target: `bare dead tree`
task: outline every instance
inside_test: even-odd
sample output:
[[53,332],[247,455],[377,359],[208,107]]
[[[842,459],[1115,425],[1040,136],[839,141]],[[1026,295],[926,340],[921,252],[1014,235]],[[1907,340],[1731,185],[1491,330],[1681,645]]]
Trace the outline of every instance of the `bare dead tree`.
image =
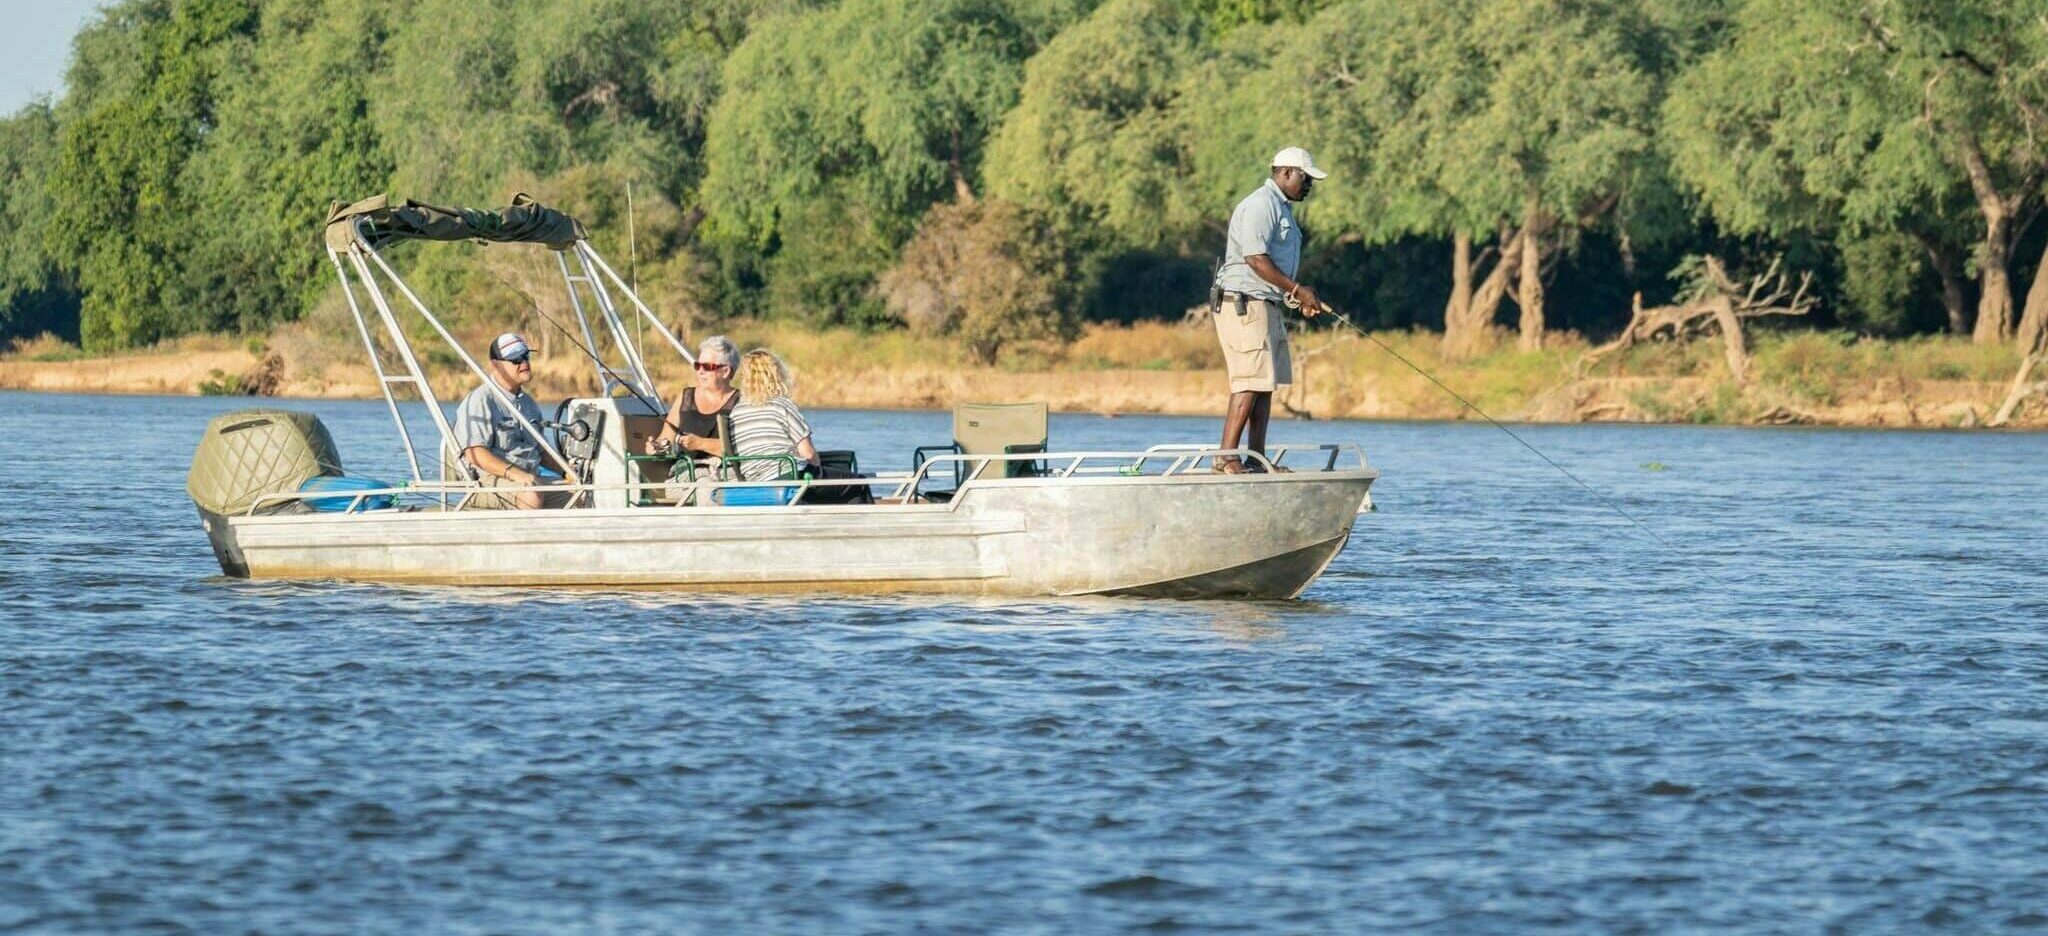
[[[1493,342],[1492,323],[1499,307],[1513,286],[1514,277],[1521,265],[1521,253],[1525,239],[1522,232],[1504,224],[1500,228],[1497,245],[1488,245],[1474,257],[1472,237],[1461,231],[1453,236],[1453,289],[1446,306],[1443,345],[1445,356],[1454,359],[1468,358],[1484,352]],[[1475,281],[1475,275],[1497,254],[1497,259],[1489,271]]]
[[2030,383],[2031,374],[2048,354],[2048,336],[2039,336],[2023,359],[2016,372],[2006,397],[1999,409],[1987,425],[1994,427],[2002,426],[2012,418],[2026,399],[2036,394],[2048,393],[2048,379]]
[[1646,341],[1684,341],[1716,333],[1723,337],[1727,365],[1738,384],[1746,380],[1749,358],[1742,322],[1763,316],[1804,316],[1820,303],[1811,293],[1812,273],[1801,273],[1795,286],[1778,258],[1761,274],[1739,281],[1730,275],[1719,257],[1707,256],[1688,261],[1682,269],[1688,279],[1677,304],[1644,309],[1640,292],[1634,296],[1632,320],[1616,339],[1590,351],[1578,361],[1577,372],[1582,375],[1606,356]]
[[1295,379],[1286,392],[1276,393],[1274,399],[1293,419],[1312,420],[1317,418],[1310,409],[1309,364],[1315,357],[1334,349],[1349,336],[1341,333],[1330,333],[1327,341],[1312,347],[1308,344],[1309,331],[1302,322],[1290,323],[1292,356],[1296,372]]
[[566,123],[574,117],[577,111],[586,108],[608,109],[616,105],[621,87],[616,82],[604,80],[574,96],[563,108],[562,119]]

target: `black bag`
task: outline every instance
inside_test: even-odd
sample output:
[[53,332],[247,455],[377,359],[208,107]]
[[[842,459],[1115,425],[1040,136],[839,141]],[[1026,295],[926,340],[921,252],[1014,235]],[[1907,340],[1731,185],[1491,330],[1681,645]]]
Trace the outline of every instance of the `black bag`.
[[[849,504],[870,505],[874,503],[871,485],[830,485],[805,488],[799,498],[798,503],[810,505],[831,504]],[[819,451],[820,465],[815,469],[807,469],[804,473],[810,479],[843,480],[869,477],[857,471],[857,463],[851,451]]]
[[1218,257],[1216,270],[1212,272],[1212,279],[1209,294],[1209,309],[1212,315],[1219,314],[1222,308],[1223,290],[1217,279],[1225,259]]

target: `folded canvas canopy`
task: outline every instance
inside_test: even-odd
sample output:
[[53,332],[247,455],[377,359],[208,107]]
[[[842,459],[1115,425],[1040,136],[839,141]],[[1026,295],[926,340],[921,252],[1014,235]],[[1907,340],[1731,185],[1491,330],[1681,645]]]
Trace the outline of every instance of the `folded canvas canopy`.
[[348,205],[334,203],[326,220],[325,237],[328,247],[345,251],[354,241],[355,225],[360,218],[369,245],[377,250],[390,243],[411,239],[448,241],[469,240],[543,244],[554,250],[567,250],[586,235],[579,221],[557,210],[540,205],[525,193],[515,195],[510,206],[500,211],[463,208],[445,208],[408,200],[395,201],[385,193]]

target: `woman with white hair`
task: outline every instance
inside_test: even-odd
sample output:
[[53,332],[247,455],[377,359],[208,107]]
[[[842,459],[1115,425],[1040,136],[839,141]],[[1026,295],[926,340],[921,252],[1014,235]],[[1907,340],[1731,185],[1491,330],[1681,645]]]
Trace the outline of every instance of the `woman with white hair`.
[[[736,379],[740,402],[732,411],[730,418],[733,455],[791,455],[815,469],[818,462],[818,454],[812,442],[810,426],[788,395],[791,381],[788,369],[773,352],[755,348],[741,358]],[[740,467],[743,479],[750,481],[776,480],[782,467],[774,460],[745,461]]]
[[731,414],[739,399],[733,381],[739,358],[737,347],[729,338],[721,335],[706,338],[701,344],[695,364],[694,386],[684,390],[668,413],[661,432],[647,441],[646,452],[657,455],[677,443],[691,457],[716,457],[725,455],[724,441],[718,436],[718,416]]

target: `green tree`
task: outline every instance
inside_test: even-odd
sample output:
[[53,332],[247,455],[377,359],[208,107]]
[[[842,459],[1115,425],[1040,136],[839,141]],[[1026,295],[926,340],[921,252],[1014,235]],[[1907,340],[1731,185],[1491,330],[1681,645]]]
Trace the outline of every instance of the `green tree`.
[[[835,8],[775,19],[759,25],[725,62],[721,98],[710,115],[703,196],[709,233],[729,243],[746,243],[772,255],[823,238],[894,251],[929,205],[948,198],[973,198],[986,135],[1014,101],[1029,41],[1004,4],[988,0],[852,0]],[[794,297],[821,318],[844,317],[850,301],[843,269],[837,285],[824,281]],[[811,265],[794,255],[774,269],[776,279],[800,278]],[[887,252],[859,249],[880,262],[851,278],[868,281],[886,262]],[[826,231],[791,227],[797,221],[836,220],[845,226]]]
[[395,165],[369,121],[369,84],[389,27],[389,4],[381,0],[281,0],[265,4],[252,54],[225,72],[219,85],[218,125],[192,155],[185,171],[196,235],[182,252],[183,295],[211,310],[217,325],[252,330],[295,319],[332,286],[332,275],[318,243],[318,230],[331,200],[352,200],[384,188]]
[[[816,0],[715,0],[689,5],[668,34],[655,61],[649,89],[656,107],[657,119],[674,145],[668,156],[669,167],[668,194],[681,203],[695,205],[705,169],[703,155],[710,117],[722,89],[722,71],[726,58],[745,40],[755,22],[796,13],[817,6]],[[693,232],[704,216],[701,207],[695,207],[688,217],[686,234]]]
[[1565,247],[1578,232],[1607,218],[1650,156],[1658,77],[1644,67],[1631,5],[1553,0],[1490,0],[1474,11],[1468,31],[1486,68],[1483,105],[1455,125],[1458,144],[1445,153],[1444,186],[1466,210],[1494,215],[1501,224],[1515,224],[1521,241],[1517,278],[1521,344],[1524,349],[1540,348],[1546,326],[1544,267],[1550,252]]
[[[1974,334],[1979,342],[1998,342],[2013,333],[2012,251],[2024,218],[2037,210],[2048,154],[2040,141],[2048,129],[2048,82],[2036,65],[2048,57],[2048,41],[2025,7],[1979,0],[1937,3],[1920,0],[1752,0],[1739,12],[1729,44],[1680,78],[1667,105],[1664,124],[1674,163],[1718,221],[1733,231],[1779,234],[1795,230],[1827,230],[1836,219],[1850,237],[1894,228],[1938,245],[1957,191],[1967,193],[1977,218],[1980,291]],[[2048,319],[2048,294],[2043,294],[2029,328]]]
[[1240,27],[1286,21],[1298,23],[1306,20],[1319,10],[1330,5],[1333,0],[1189,0],[1179,5],[1191,16],[1204,25],[1208,34],[1213,37],[1223,36]]
[[545,173],[560,165],[569,145],[565,122],[518,84],[523,23],[536,4],[523,0],[423,0],[407,8],[386,46],[386,60],[372,81],[370,117],[376,134],[390,150],[395,166],[389,188],[401,195],[444,204],[490,204],[503,199],[502,184],[507,173],[520,167]]
[[1055,229],[1043,216],[1007,201],[991,200],[936,205],[904,248],[900,263],[883,275],[878,283],[891,311],[917,331],[957,335],[975,362],[993,365],[1005,346],[1022,341],[1072,337],[1078,323],[1069,296],[1069,275]]
[[[1419,234],[1452,238],[1453,290],[1446,308],[1447,350],[1455,354],[1477,349],[1510,283],[1516,284],[1524,347],[1539,347],[1546,327],[1544,280],[1555,257],[1591,226],[1616,223],[1616,208],[1657,176],[1651,133],[1658,90],[1658,34],[1632,4],[1546,0],[1473,0],[1423,5],[1384,0],[1358,0],[1328,8],[1301,28],[1275,27],[1263,36],[1248,36],[1243,54],[1213,57],[1186,92],[1184,127],[1229,126],[1233,130],[1207,133],[1195,161],[1198,188],[1213,193],[1223,172],[1242,173],[1247,156],[1294,142],[1306,144],[1335,175],[1306,206],[1305,225],[1324,240],[1358,238],[1376,244]],[[1475,285],[1473,248],[1494,237],[1496,266]],[[1239,63],[1247,59],[1271,64],[1247,75]]]
[[1097,250],[1170,244],[1205,215],[1186,189],[1188,145],[1168,118],[1184,74],[1201,53],[1200,23],[1170,0],[1112,0],[1081,22],[1065,30],[1029,61],[1019,100],[990,144],[987,174],[993,196],[1052,210],[1067,234]]
[[0,340],[50,331],[76,339],[77,297],[45,246],[46,234],[54,220],[48,178],[57,154],[58,142],[56,121],[48,104],[39,101],[0,122],[0,233],[0,296]]
[[102,350],[150,342],[177,333],[220,326],[213,310],[193,301],[183,288],[182,253],[194,238],[207,236],[190,225],[195,203],[185,176],[188,161],[215,126],[221,74],[247,55],[258,17],[252,0],[131,0],[108,10],[77,38],[69,80],[71,92],[58,109],[60,148],[51,183],[53,212],[68,221],[50,226],[50,249],[82,290],[81,339],[88,348]]

